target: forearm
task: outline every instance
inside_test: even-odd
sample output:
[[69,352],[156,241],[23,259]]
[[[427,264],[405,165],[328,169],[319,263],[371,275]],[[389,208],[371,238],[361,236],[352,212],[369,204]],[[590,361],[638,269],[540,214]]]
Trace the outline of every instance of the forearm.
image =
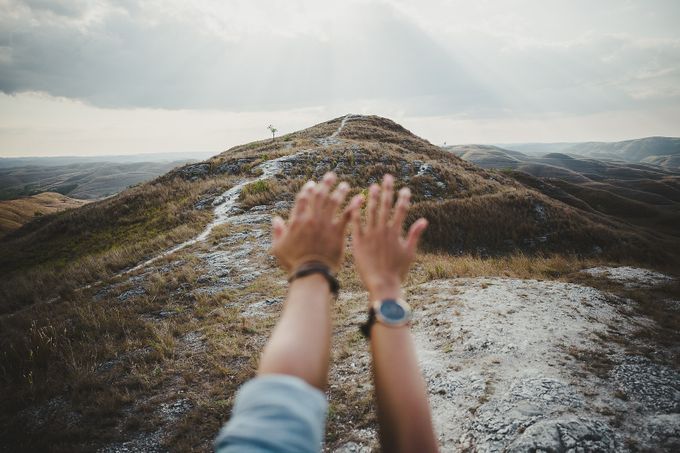
[[320,275],[314,274],[293,281],[279,321],[262,354],[258,374],[286,374],[300,377],[308,383],[320,389],[324,389],[327,383],[330,349],[331,320],[330,315],[330,302],[331,296],[327,281]]
[[432,426],[425,383],[418,366],[415,349],[408,327],[392,328],[376,323],[371,330],[371,348],[373,356],[374,376],[378,408],[381,442],[384,451],[388,453],[397,452],[437,452],[437,445]]
[[[437,445],[433,430],[427,396],[426,386],[418,365],[414,344],[408,327],[391,328],[375,322],[371,330],[371,348],[373,359],[373,367],[379,418],[381,442],[384,451],[388,453],[417,451],[422,452],[437,452]],[[384,280],[381,284],[371,288],[369,295],[370,300],[399,299],[402,295],[400,282],[396,278],[394,281]]]

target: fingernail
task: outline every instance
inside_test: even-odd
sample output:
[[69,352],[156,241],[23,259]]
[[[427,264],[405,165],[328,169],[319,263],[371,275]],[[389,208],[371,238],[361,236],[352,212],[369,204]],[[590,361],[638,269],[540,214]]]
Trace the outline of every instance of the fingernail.
[[349,190],[350,187],[348,183],[343,181],[338,185],[338,189],[342,191],[346,191]]
[[315,182],[311,180],[308,180],[303,187],[303,189],[311,188],[315,186]]

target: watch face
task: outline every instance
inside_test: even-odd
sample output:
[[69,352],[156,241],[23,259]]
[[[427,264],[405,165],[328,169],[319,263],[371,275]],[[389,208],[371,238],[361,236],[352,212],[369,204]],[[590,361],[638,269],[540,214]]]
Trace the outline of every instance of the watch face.
[[397,301],[393,300],[384,300],[380,306],[380,313],[385,320],[390,323],[398,323],[403,321],[406,316],[406,311]]

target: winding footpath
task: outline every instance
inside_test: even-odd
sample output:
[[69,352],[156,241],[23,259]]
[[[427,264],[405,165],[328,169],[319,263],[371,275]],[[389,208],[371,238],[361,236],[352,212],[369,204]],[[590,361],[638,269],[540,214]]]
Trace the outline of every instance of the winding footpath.
[[[302,152],[284,156],[264,162],[257,167],[263,172],[258,178],[247,179],[237,184],[226,191],[213,201],[214,211],[214,218],[205,228],[200,234],[161,253],[133,267],[118,274],[119,276],[136,271],[149,265],[160,259],[172,254],[196,243],[205,241],[209,236],[215,227],[228,223],[236,207],[238,200],[243,189],[246,185],[271,178],[275,176],[281,172],[282,168],[281,163],[293,160]],[[347,114],[343,118],[338,128],[330,135],[319,140],[319,142],[322,146],[326,147],[339,142],[338,136],[342,131],[348,121],[357,115]]]
[[[267,179],[275,176],[281,172],[283,163],[294,159],[299,155],[307,151],[301,151],[294,154],[284,156],[264,162],[257,167],[263,172],[256,178],[247,179],[235,185],[216,198],[213,203],[214,209],[214,218],[200,234],[175,246],[132,267],[115,274],[113,278],[123,276],[148,266],[159,260],[196,243],[203,242],[207,239],[215,227],[227,223],[233,216],[240,194],[245,186],[254,182]],[[322,138],[318,142],[324,147],[339,143],[338,137],[348,121],[359,116],[358,115],[346,114],[337,129],[327,137]],[[10,318],[39,305],[47,305],[59,301],[61,297],[57,296],[42,302],[36,303],[20,309],[14,312],[0,315],[0,319]],[[104,282],[100,280],[81,287],[76,290],[81,291],[100,286]]]

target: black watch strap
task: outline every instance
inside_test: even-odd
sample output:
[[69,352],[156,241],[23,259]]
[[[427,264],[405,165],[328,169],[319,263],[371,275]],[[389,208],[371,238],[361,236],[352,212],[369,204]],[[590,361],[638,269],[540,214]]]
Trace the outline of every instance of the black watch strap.
[[322,263],[315,262],[311,262],[302,265],[294,272],[289,277],[288,282],[291,283],[295,280],[309,275],[318,273],[324,277],[327,281],[332,294],[337,297],[340,289],[339,281],[337,279],[330,270],[329,267]]
[[376,320],[376,316],[374,308],[369,308],[368,318],[366,322],[360,325],[360,330],[362,334],[365,338],[370,338],[371,328],[375,324]]

